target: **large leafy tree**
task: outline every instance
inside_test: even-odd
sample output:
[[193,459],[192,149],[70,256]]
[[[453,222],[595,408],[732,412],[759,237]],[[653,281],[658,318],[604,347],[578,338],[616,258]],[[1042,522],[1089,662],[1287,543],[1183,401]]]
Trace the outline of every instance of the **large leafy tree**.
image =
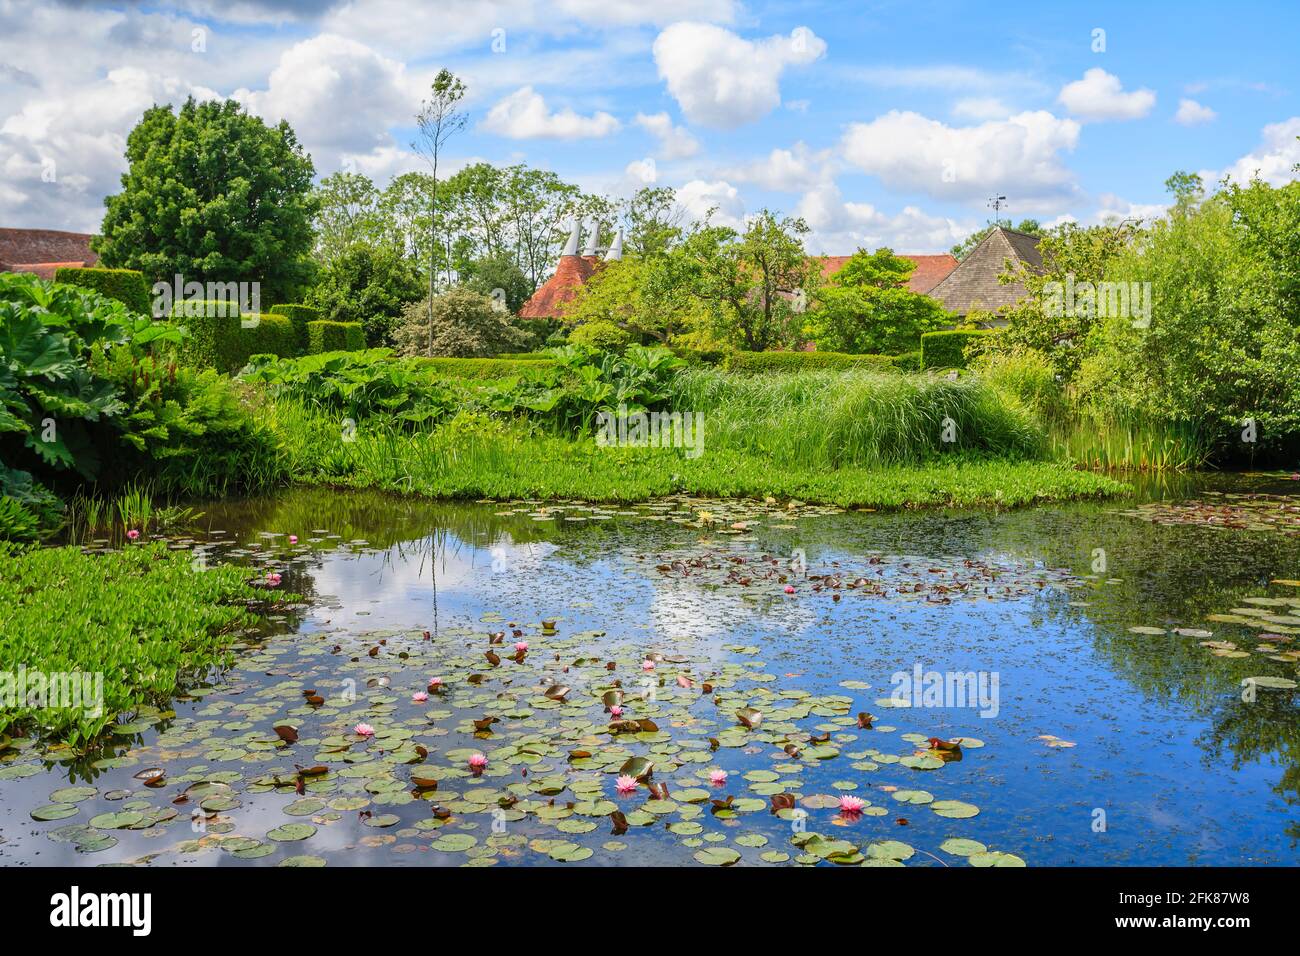
[[95,249],[105,266],[138,269],[153,281],[170,281],[177,273],[187,281],[259,282],[262,303],[293,300],[310,275],[314,200],[310,186],[315,168],[285,121],[271,128],[232,100],[199,103],[191,98],[176,112],[168,105],[148,109],[127,140],[128,171],[121,177],[122,191],[105,199],[107,210]]
[[836,273],[831,283],[823,286],[814,293],[815,307],[809,313],[805,329],[821,349],[852,353],[899,354],[919,348],[921,334],[939,329],[952,322],[952,318],[936,300],[910,291],[906,286],[916,264],[894,255],[890,249],[882,248],[871,254],[861,249]]
[[365,330],[367,344],[372,347],[392,345],[392,331],[407,305],[423,296],[423,279],[413,261],[402,256],[398,250],[387,244],[356,243],[331,257],[322,267],[318,280],[305,297],[306,303],[321,309],[327,319],[343,322],[361,322]]

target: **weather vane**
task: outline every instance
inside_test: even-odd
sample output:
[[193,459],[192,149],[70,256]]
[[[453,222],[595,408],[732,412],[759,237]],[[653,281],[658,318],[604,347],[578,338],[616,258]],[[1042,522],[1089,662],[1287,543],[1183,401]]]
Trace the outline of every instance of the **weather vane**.
[[995,211],[995,226],[1000,226],[1000,211],[1008,198],[1004,195],[991,197],[987,204]]

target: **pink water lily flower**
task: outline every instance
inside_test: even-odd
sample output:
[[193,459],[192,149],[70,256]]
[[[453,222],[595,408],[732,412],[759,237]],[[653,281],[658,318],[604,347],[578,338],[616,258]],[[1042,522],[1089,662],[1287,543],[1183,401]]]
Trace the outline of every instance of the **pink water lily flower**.
[[618,705],[614,705],[609,708],[610,715],[616,718],[621,716],[624,712],[623,708]]
[[642,664],[642,669],[646,671],[650,671],[654,670],[656,665],[654,661],[649,659],[645,659]]
[[469,757],[468,764],[471,770],[475,776],[480,775],[487,766],[488,760],[486,756],[481,753],[476,752]]
[[637,780],[633,777],[629,775],[619,775],[616,781],[616,789],[619,794],[629,794],[634,792],[638,786]]
[[527,641],[520,641],[516,642],[514,646],[516,651],[522,652],[526,652],[529,646]]
[[417,691],[412,696],[412,701],[418,703],[427,701],[429,697],[428,693],[423,691]]
[[273,587],[279,586],[282,580],[281,575],[277,572],[268,572],[265,579],[268,586]]
[[785,585],[784,591],[787,595],[794,594],[796,589],[791,585]]
[[288,535],[288,540],[290,544],[297,544],[299,539],[296,535]]
[[865,801],[860,798],[849,795],[844,795],[840,797],[839,807],[842,812],[849,814],[860,814],[866,805]]
[[728,774],[725,770],[715,769],[710,771],[709,777],[710,783],[714,786],[724,786],[728,778]]
[[369,737],[374,735],[375,731],[373,727],[367,723],[358,723],[353,729],[355,734],[365,737]]
[[432,688],[440,687],[442,683],[442,678],[438,677],[434,677],[430,679],[428,686]]
[[131,529],[126,532],[126,536],[129,540],[133,541],[139,538],[140,533],[137,529]]

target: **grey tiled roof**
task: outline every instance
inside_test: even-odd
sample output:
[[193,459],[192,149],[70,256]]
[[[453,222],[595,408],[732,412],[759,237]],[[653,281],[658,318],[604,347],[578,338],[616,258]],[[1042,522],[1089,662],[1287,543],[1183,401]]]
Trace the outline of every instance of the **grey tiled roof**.
[[998,279],[1002,273],[1015,270],[1021,262],[1033,272],[1042,272],[1042,261],[1038,248],[1039,238],[997,226],[962,260],[955,269],[929,292],[930,296],[940,301],[948,311],[961,315],[976,311],[996,312],[1013,305],[1026,293],[1022,282],[1003,284]]

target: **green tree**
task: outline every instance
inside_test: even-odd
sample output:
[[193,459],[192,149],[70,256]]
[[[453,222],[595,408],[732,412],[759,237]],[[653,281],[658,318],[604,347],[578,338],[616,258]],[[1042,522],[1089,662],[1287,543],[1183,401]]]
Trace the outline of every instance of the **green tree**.
[[898,354],[919,349],[921,335],[953,323],[953,317],[935,300],[909,290],[906,286],[916,263],[896,256],[886,247],[872,253],[859,249],[828,283],[814,293],[815,306],[807,315],[805,330],[822,350],[864,354]]
[[122,192],[106,198],[102,235],[92,242],[105,267],[138,269],[153,282],[181,275],[185,281],[259,282],[262,302],[294,301],[311,274],[312,218],[316,208],[311,186],[315,168],[286,122],[270,128],[261,119],[248,115],[236,101],[198,103],[191,98],[176,112],[169,106],[152,106],[128,136],[126,155],[128,170],[121,178]]
[[467,261],[459,270],[461,282],[466,288],[489,297],[512,314],[516,314],[531,295],[534,288],[513,257],[507,252],[500,251],[495,254]]
[[317,209],[314,225],[316,236],[316,254],[320,260],[328,262],[359,243],[375,243],[393,237],[385,225],[380,192],[369,178],[361,174],[346,172],[338,172],[322,180],[314,192]]
[[367,345],[373,347],[393,345],[392,330],[408,304],[421,298],[423,293],[423,278],[414,263],[389,246],[355,243],[329,259],[321,269],[317,283],[306,295],[305,302],[322,310],[324,319],[341,322],[361,322],[365,330]]

